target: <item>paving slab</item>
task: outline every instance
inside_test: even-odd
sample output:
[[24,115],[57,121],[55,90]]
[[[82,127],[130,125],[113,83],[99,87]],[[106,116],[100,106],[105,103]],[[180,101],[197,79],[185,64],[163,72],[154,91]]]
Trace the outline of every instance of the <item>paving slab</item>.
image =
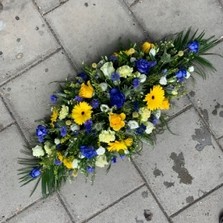
[[148,1],[144,0],[132,7],[131,9],[140,22],[145,28],[149,33],[152,38],[156,40],[173,33],[178,32],[192,26],[195,31],[198,27],[201,31],[205,29],[208,34],[218,36],[222,35],[223,17],[222,8],[219,2],[215,0],[189,0],[185,2],[184,0],[173,1],[163,0],[154,0]]
[[25,143],[15,125],[12,126],[2,131],[0,135],[1,149],[0,164],[1,162],[0,177],[1,180],[0,185],[0,222],[4,222],[8,218],[18,213],[18,212],[34,202],[41,197],[38,189],[35,194],[30,198],[29,196],[34,185],[31,182],[28,186],[20,187],[19,182],[18,169],[22,167],[18,163],[18,157],[22,157],[20,150],[24,149]]
[[4,104],[1,98],[0,99],[0,115],[1,113],[0,118],[0,130],[4,128],[8,125],[12,123],[13,121],[13,120],[7,109]]
[[51,222],[56,223],[72,223],[72,222],[69,217],[64,208],[61,204],[59,200],[55,194],[54,196],[47,198],[47,199],[37,203],[30,207],[25,211],[16,216],[7,222],[12,223],[26,223],[30,222],[35,223],[47,223]]
[[[145,186],[139,190],[137,191],[125,198],[115,205],[111,207],[88,222],[91,223],[100,223],[104,222],[108,223],[133,222],[139,223],[148,222],[146,221],[153,223],[168,223],[168,221],[160,209],[152,196]],[[151,215],[151,220],[149,220],[149,215]]]
[[113,165],[107,175],[105,167],[102,169],[98,168],[96,178],[94,183],[92,186],[90,181],[84,181],[86,180],[84,176],[79,175],[75,181],[70,184],[68,183],[63,187],[61,193],[65,203],[72,214],[74,218],[75,222],[81,222],[85,219],[87,219],[108,206],[130,192],[144,184],[143,180],[141,178],[136,171],[132,164],[127,160],[122,161],[120,157],[115,165]]
[[46,115],[50,115],[50,95],[57,91],[59,86],[58,81],[64,81],[70,74],[74,75],[74,71],[64,55],[61,51],[54,55],[17,78],[11,81],[7,84],[2,87],[3,95],[8,103],[9,107],[16,117],[17,120],[20,124],[27,138],[30,139],[30,137],[35,131],[35,129],[38,124],[37,120],[43,119]]
[[177,216],[173,218],[173,222],[176,223],[186,223],[190,222],[193,223],[218,223],[219,221],[219,215],[223,210],[223,201],[222,203],[223,197],[223,189],[221,186],[221,188],[214,192],[210,194],[206,197],[181,213]]
[[48,1],[44,0],[35,0],[35,2],[38,6],[40,10],[43,14],[55,8],[56,7],[57,7],[61,4],[66,2],[68,0],[46,0]]
[[149,185],[168,214],[171,215],[192,202],[214,188],[221,184],[223,179],[223,156],[222,152],[192,107],[191,109],[178,116],[170,121],[169,126],[174,135],[167,131],[162,134],[157,136],[157,143],[154,149],[145,145],[141,156],[137,157],[136,162],[143,175],[144,175]]
[[[93,62],[97,62],[102,55],[109,55],[118,49],[120,42],[125,43],[129,40],[134,41],[143,39],[144,37],[143,33],[140,28],[136,25],[136,21],[132,17],[126,7],[124,7],[123,2],[116,0],[110,1],[97,0],[93,1],[69,1],[45,16],[47,20],[59,39],[61,43],[72,60],[79,68],[84,60],[85,63]],[[107,13],[112,11],[112,13]]]
[[219,142],[221,146],[223,151],[223,138],[220,138],[219,141]]
[[0,65],[0,83],[5,81],[16,73],[32,63],[37,60],[40,60],[42,56],[47,55],[54,51],[59,47],[34,5],[30,0],[17,1],[5,0],[2,2],[3,8],[0,14]]

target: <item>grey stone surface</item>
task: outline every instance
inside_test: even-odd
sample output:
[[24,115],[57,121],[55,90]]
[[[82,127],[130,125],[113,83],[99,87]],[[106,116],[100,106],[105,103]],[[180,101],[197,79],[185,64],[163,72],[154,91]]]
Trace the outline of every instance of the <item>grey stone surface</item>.
[[137,157],[136,162],[153,191],[164,208],[169,215],[174,213],[187,205],[222,183],[223,157],[222,151],[218,147],[210,134],[199,119],[196,113],[192,108],[174,119],[168,124],[171,130],[175,135],[167,131],[163,134],[157,136],[157,144],[153,150],[149,147],[145,145],[141,156]]
[[223,202],[222,204],[223,196],[223,189],[222,187],[206,197],[189,208],[181,213],[177,216],[173,218],[173,222],[176,223],[189,223],[187,222],[196,223],[201,223],[199,222],[206,223],[218,223],[219,221],[219,215],[222,210],[223,212]]
[[[85,63],[92,62],[97,62],[102,55],[109,55],[115,51],[121,42],[125,42],[129,39],[133,41],[138,40],[142,40],[143,34],[130,15],[128,10],[124,8],[122,3],[117,0],[112,1],[96,0],[94,2],[76,1],[70,1],[45,16],[50,25],[53,29],[71,58],[79,68],[84,60]],[[115,9],[110,13],[111,9]]]
[[37,203],[30,207],[24,212],[23,212],[12,219],[8,221],[11,223],[30,223],[28,222],[37,223],[52,223],[50,222],[57,223],[70,223],[72,222],[69,217],[64,208],[61,204],[59,200],[55,194],[53,197],[50,197],[45,200],[42,201]]
[[106,174],[106,168],[102,169],[98,168],[96,178],[94,183],[92,186],[90,181],[86,182],[84,176],[78,176],[76,180],[70,184],[69,183],[64,186],[61,193],[64,199],[76,222],[81,222],[85,219],[90,217],[117,200],[131,191],[138,187],[144,183],[140,177],[131,163],[126,160],[124,161],[118,159],[116,164],[112,166],[108,174]]
[[[89,223],[100,223],[104,222],[108,223],[133,222],[140,223],[144,222],[159,223],[167,223],[168,221],[160,209],[152,196],[145,186],[143,187],[118,203],[107,210],[100,214],[96,217],[89,221]],[[150,214],[151,212],[151,220],[147,220],[149,219],[147,213]]]
[[32,183],[28,185],[21,188],[19,182],[18,169],[22,167],[22,166],[18,164],[18,157],[22,157],[20,150],[24,149],[25,142],[23,140],[17,128],[13,124],[12,126],[2,131],[0,135],[1,149],[0,164],[1,162],[0,177],[1,180],[0,185],[0,222],[5,222],[3,221],[13,215],[17,214],[18,212],[34,202],[40,197],[39,190],[30,198],[29,195],[34,185]]
[[[50,95],[58,89],[58,81],[64,81],[70,73],[74,75],[74,71],[64,56],[61,51],[56,54],[17,78],[2,87],[3,94],[8,102],[9,106],[18,120],[22,127],[27,138],[34,133],[38,122],[34,122],[44,118],[46,115],[50,115]],[[10,88],[10,91],[6,90]]]
[[37,60],[40,60],[43,55],[46,55],[54,51],[58,46],[52,35],[46,25],[44,21],[39,14],[30,0],[16,1],[4,0],[2,3],[3,9],[0,13],[0,49],[1,53],[0,58],[0,83],[3,82],[16,73],[30,64]]
[[219,142],[222,148],[223,151],[223,138],[222,138],[218,140],[220,141]]
[[7,126],[8,125],[13,122],[13,120],[7,109],[4,104],[1,98],[0,99],[0,115],[1,113],[0,118],[0,130]]
[[46,0],[48,1],[44,0],[35,0],[35,2],[38,6],[40,10],[43,14],[53,9],[58,6],[62,3],[66,2],[68,0]]
[[192,26],[195,31],[198,27],[201,31],[205,29],[208,34],[218,36],[222,35],[223,17],[222,9],[218,1],[212,0],[205,0],[207,1],[199,0],[189,0],[185,2],[184,0],[173,1],[163,0],[153,0],[149,1],[143,0],[141,4],[137,4],[131,9],[136,16],[140,22],[146,29],[150,34],[151,38],[157,39],[173,33],[178,32]]

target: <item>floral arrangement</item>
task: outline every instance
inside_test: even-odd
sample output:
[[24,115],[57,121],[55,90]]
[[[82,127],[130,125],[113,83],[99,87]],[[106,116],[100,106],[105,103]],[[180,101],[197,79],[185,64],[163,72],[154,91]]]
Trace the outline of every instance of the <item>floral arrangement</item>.
[[171,109],[171,99],[185,94],[185,84],[188,78],[194,77],[195,72],[205,78],[204,68],[215,70],[214,66],[202,55],[207,55],[207,52],[221,41],[213,37],[205,38],[205,32],[199,34],[189,31],[179,33],[170,40],[165,40],[155,43],[145,42],[141,45],[133,44],[129,49],[116,52],[109,57],[103,57],[98,63],[94,63],[90,66],[83,65],[83,71],[74,77],[72,81],[67,81],[61,86],[61,90],[50,97],[52,105],[50,117],[37,126],[36,131],[37,142],[23,152],[30,157],[20,159],[20,163],[25,166],[19,170],[21,175],[20,179],[23,185],[35,180],[37,181],[32,192],[33,193],[41,179],[42,192],[45,196],[59,189],[64,181],[81,173],[94,178],[97,168],[110,168],[119,159],[130,158],[141,150],[142,142],[154,143],[155,136],[161,126],[165,126],[165,117],[163,111]]

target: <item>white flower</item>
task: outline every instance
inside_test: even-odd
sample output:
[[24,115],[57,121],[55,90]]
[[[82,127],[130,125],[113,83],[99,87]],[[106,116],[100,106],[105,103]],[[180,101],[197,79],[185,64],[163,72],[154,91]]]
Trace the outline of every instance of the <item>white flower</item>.
[[190,76],[191,75],[190,72],[187,71],[185,79],[186,78],[187,80]]
[[117,71],[120,75],[121,77],[126,78],[129,76],[131,76],[133,71],[133,68],[132,68],[127,65],[124,65],[120,67],[117,69]]
[[152,124],[154,123],[148,122],[147,122],[146,126],[146,130],[144,131],[148,134],[151,134],[154,128],[155,129],[154,125]]
[[77,169],[78,167],[79,160],[75,159],[72,161],[72,167],[73,169]]
[[127,156],[129,153],[129,151],[128,150],[124,150],[124,152]]
[[135,57],[131,57],[130,60],[131,64],[132,63],[136,61],[136,58]]
[[161,110],[157,110],[153,113],[156,118],[159,119],[161,115]]
[[100,109],[102,112],[108,112],[110,110],[108,106],[105,104],[101,104]]
[[106,62],[100,69],[104,74],[106,77],[110,77],[111,75],[115,70],[113,66],[113,63],[111,62]]
[[44,149],[48,155],[51,155],[52,154],[52,150],[50,142],[45,142]]
[[139,77],[141,83],[144,83],[146,80],[147,76],[145,74],[141,74]]
[[108,130],[103,130],[99,135],[99,142],[103,142],[108,143],[115,140],[115,132],[111,130],[106,131]]
[[70,127],[71,131],[78,131],[80,128],[78,125],[74,124],[73,123]]
[[139,109],[139,113],[141,116],[141,120],[142,122],[146,122],[148,119],[148,117],[149,119],[151,115],[151,111],[146,107],[143,107]]
[[128,120],[128,125],[130,128],[131,129],[137,129],[139,126],[138,122],[137,122],[134,120],[130,120],[129,122]]
[[106,166],[107,165],[108,165],[107,159],[105,155],[99,155],[101,156],[97,156],[96,159],[95,165],[98,167],[101,167],[102,168]]
[[60,144],[60,140],[57,138],[56,139],[55,137],[54,142],[56,145]]
[[178,95],[178,94],[177,90],[172,90],[171,93],[173,95]]
[[156,55],[156,51],[153,47],[152,49],[150,49],[149,53],[150,55],[155,56]]
[[103,82],[104,83],[100,83],[100,88],[101,86],[102,91],[106,91],[108,87],[107,83]]
[[162,85],[166,85],[167,83],[167,81],[166,76],[162,76],[159,82],[161,86]]
[[32,149],[33,156],[38,157],[44,156],[45,153],[44,152],[43,148],[40,146],[38,145],[33,148]]
[[194,66],[190,66],[188,69],[188,70],[190,73],[194,72]]
[[105,152],[106,151],[104,147],[100,146],[96,151],[97,154],[99,155],[103,155]]
[[69,111],[69,107],[64,105],[63,104],[59,114],[59,119],[62,120],[65,118],[66,118],[67,114],[68,116]]

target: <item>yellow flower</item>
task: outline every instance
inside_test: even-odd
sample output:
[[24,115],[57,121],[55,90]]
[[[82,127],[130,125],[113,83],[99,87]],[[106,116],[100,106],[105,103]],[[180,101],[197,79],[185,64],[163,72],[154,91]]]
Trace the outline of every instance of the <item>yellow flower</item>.
[[110,130],[106,131],[107,130],[103,130],[99,135],[99,142],[103,142],[108,143],[115,140],[115,132]]
[[71,169],[73,168],[72,162],[70,158],[67,158],[63,157],[63,155],[62,154],[58,152],[57,155],[58,159],[63,163],[66,168]]
[[59,114],[58,115],[58,111],[55,107],[52,109],[51,120],[51,125],[55,125],[53,124],[55,123],[57,119]]
[[79,96],[83,98],[92,98],[94,91],[94,90],[89,80],[87,83],[87,85],[84,83],[81,84],[81,87],[79,91]]
[[164,101],[163,101],[161,109],[166,110],[168,110],[170,108],[170,104],[168,100],[169,99],[164,99]]
[[148,119],[149,117],[150,119],[151,113],[151,112],[148,108],[144,107],[143,107],[139,109],[139,113],[141,116],[141,120],[142,122],[146,122]]
[[59,119],[62,120],[65,118],[66,118],[67,114],[68,116],[69,111],[69,107],[64,105],[63,104],[59,114]]
[[83,124],[88,120],[91,118],[92,111],[92,107],[86,102],[80,102],[79,104],[75,105],[72,111],[72,112],[71,116],[78,125],[82,125]]
[[123,113],[119,114],[114,113],[110,113],[109,116],[110,127],[114,129],[112,130],[118,131],[123,127],[125,126],[125,122],[124,121],[126,117],[127,116]]
[[126,55],[130,56],[131,55],[135,53],[135,49],[133,48],[131,48],[129,49],[125,51],[124,51]]
[[148,42],[144,42],[142,45],[142,51],[145,53],[149,53],[150,49],[154,47],[154,44]]
[[110,146],[106,149],[108,149],[108,151],[113,152],[119,152],[120,150],[124,150],[124,151],[128,149],[129,146],[130,148],[131,144],[132,146],[133,140],[132,138],[127,138],[127,139],[119,141],[111,142],[108,144]]
[[165,98],[164,97],[164,93],[165,93],[163,89],[160,85],[156,85],[149,91],[151,92],[147,94],[144,100],[145,101],[147,102],[147,108],[152,111],[152,110],[161,109],[163,105],[163,102]]

